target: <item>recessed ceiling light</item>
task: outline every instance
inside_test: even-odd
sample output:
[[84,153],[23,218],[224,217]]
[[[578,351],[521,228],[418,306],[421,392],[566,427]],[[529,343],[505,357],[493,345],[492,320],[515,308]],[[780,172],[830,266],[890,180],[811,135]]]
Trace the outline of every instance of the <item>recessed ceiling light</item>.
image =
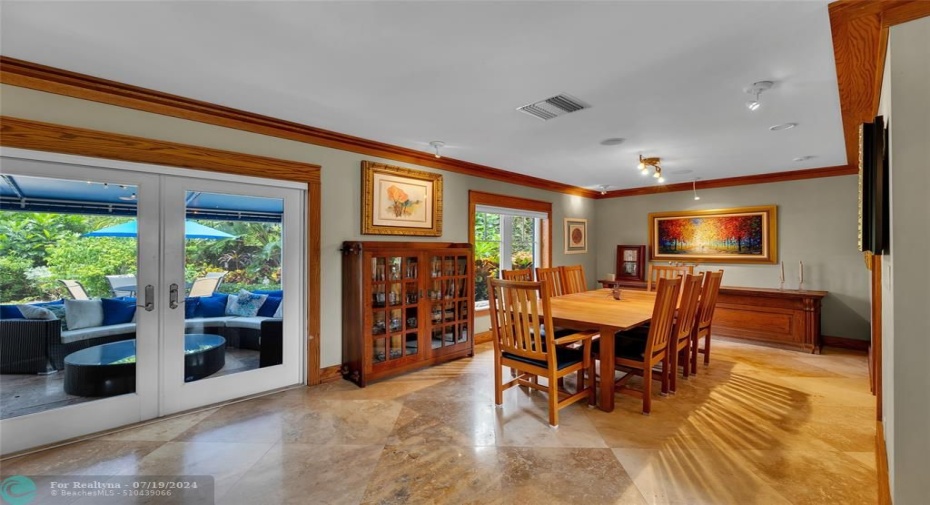
[[600,142],[601,145],[609,146],[613,146],[621,144],[626,141],[625,140],[624,138],[609,138]]
[[774,131],[778,131],[792,129],[799,125],[796,123],[790,122],[792,123],[787,123],[776,125],[769,127],[769,130]]
[[802,162],[807,161],[816,157],[817,156],[808,155],[804,156],[793,158],[794,163],[795,162]]

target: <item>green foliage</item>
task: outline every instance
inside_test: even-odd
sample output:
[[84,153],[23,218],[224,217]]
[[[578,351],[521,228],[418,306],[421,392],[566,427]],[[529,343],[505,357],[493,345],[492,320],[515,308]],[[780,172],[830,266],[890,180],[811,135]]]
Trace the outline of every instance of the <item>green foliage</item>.
[[104,276],[136,273],[136,240],[121,238],[99,237],[80,238],[76,237],[72,240],[61,241],[51,248],[47,261],[52,276],[58,279],[73,279],[81,282],[91,297],[109,296],[110,292],[109,286]]
[[85,217],[75,215],[2,211],[0,215],[0,256],[15,255],[20,258],[30,260],[30,266],[45,266],[48,249],[60,241],[69,239],[88,230]]
[[38,288],[30,283],[28,277],[28,273],[32,266],[31,260],[25,257],[20,257],[13,255],[4,255],[0,257],[0,298],[6,303],[31,299],[40,295]]

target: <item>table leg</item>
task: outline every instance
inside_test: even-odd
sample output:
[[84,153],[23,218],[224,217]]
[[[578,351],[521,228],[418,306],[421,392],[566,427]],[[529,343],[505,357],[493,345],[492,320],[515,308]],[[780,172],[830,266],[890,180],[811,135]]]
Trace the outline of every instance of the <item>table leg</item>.
[[600,332],[600,342],[599,346],[600,364],[600,397],[599,406],[603,411],[612,412],[614,408],[614,391],[613,382],[615,362],[615,341],[614,336],[616,329],[609,327],[601,327]]

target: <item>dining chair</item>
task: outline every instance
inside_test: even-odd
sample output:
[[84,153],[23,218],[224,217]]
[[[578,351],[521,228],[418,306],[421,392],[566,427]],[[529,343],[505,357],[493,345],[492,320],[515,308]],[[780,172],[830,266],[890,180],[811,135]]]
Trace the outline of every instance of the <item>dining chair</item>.
[[546,281],[550,297],[560,296],[566,294],[564,289],[562,267],[553,267],[549,268],[536,268],[536,277],[538,282]]
[[502,279],[507,280],[533,281],[533,271],[531,268],[525,269],[501,270]]
[[[680,292],[681,278],[659,278],[651,321],[645,341],[627,332],[619,332],[615,334],[615,353],[616,359],[615,368],[626,374],[614,383],[615,392],[641,398],[643,403],[642,411],[645,416],[651,412],[651,398],[654,367],[662,362],[662,367],[658,378],[661,382],[663,392],[667,392],[669,385],[669,372],[671,368],[669,361],[668,344],[671,336],[674,316]],[[643,377],[641,390],[630,388],[627,384],[634,375]],[[607,387],[606,383],[614,378],[601,376],[601,387]],[[589,372],[593,378],[596,372],[593,366],[595,356],[592,356],[592,364]]]
[[674,394],[677,389],[678,366],[683,366],[683,378],[689,378],[691,361],[690,359],[691,339],[696,322],[696,316],[704,273],[696,275],[686,274],[682,281],[681,295],[678,306],[669,343],[668,361],[669,365],[669,391]]
[[574,265],[561,267],[563,275],[563,294],[569,294],[587,291],[587,286],[585,278],[584,269],[582,265]]
[[[591,369],[591,340],[595,332],[579,332],[556,339],[553,334],[540,331],[543,324],[553,327],[550,309],[550,295],[546,282],[512,281],[491,279],[489,292],[492,332],[494,336],[495,404],[499,406],[503,404],[503,391],[514,386],[522,385],[548,393],[549,425],[554,428],[558,427],[560,409],[579,401],[587,399],[590,403],[594,400],[593,375],[589,386],[585,383],[585,371]],[[573,373],[577,374],[576,391],[572,393],[559,387],[559,380]],[[518,375],[504,382],[503,365],[519,371]],[[581,341],[582,349],[574,349],[565,345]],[[538,376],[547,379],[545,386],[539,383]]]
[[[723,270],[706,273],[696,317],[696,322],[693,329],[691,339],[691,375],[696,374],[698,353],[704,354],[704,366],[709,365],[711,342],[711,331],[714,313],[722,280]],[[699,347],[701,338],[704,338],[704,348]]]
[[76,280],[59,280],[59,282],[63,284],[73,299],[78,300],[89,300],[90,298],[82,284]]
[[687,274],[693,274],[693,266],[657,265],[650,265],[647,280],[647,291],[653,291],[657,283],[658,279],[665,278],[672,278],[681,277]]
[[[135,295],[137,280],[135,274],[129,274],[125,275],[106,275],[105,277],[110,287],[111,295],[114,297],[130,297]],[[120,289],[118,288],[130,286],[133,289]]]
[[200,297],[211,296],[215,291],[220,282],[221,278],[217,277],[202,277],[196,279],[191,286],[188,297]]

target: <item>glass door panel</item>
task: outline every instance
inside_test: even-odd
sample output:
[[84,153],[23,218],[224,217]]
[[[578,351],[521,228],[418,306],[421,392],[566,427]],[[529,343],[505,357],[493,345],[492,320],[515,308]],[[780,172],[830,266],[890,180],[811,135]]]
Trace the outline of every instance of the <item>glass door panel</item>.
[[299,191],[236,183],[167,177],[165,183],[165,265],[163,284],[168,288],[163,309],[167,325],[163,345],[165,372],[163,379],[163,407],[167,413],[300,382],[302,312],[291,302],[301,296],[303,275],[300,269],[302,197]]
[[3,157],[0,184],[0,302],[3,306],[0,327],[0,444],[6,453],[131,423],[154,416],[155,347],[157,320],[138,305],[145,303],[142,286],[154,283],[157,260],[148,231],[157,229],[157,212],[141,215],[141,208],[156,209],[159,188],[155,178],[134,173],[15,158]]

